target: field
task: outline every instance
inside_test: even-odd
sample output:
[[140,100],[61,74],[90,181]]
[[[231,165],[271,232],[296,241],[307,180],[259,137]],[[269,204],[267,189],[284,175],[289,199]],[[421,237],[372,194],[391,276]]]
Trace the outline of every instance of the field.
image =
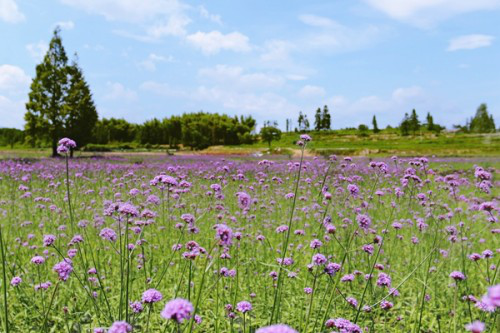
[[[304,135],[302,145],[291,146],[298,136],[285,135],[282,147],[294,150],[293,156],[255,157],[214,156],[120,155],[48,159],[35,152],[26,159],[5,159],[0,161],[1,285],[1,331],[19,332],[256,332],[260,333],[329,332],[499,332],[500,328],[499,243],[498,206],[498,157],[468,158],[360,157],[312,156],[310,149],[320,149],[333,143],[318,143]],[[474,150],[456,141],[457,148]]]

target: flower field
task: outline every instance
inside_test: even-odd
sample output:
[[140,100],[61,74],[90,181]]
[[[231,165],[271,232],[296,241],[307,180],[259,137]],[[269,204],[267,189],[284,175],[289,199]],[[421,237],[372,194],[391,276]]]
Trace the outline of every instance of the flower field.
[[59,159],[19,160],[0,160],[1,287],[0,304],[1,332],[253,332],[264,333],[329,332],[499,332],[500,286],[498,276],[500,249],[497,169],[480,164],[467,166],[424,158],[354,159],[347,157],[304,157],[310,137],[304,134],[298,143],[303,157],[262,159],[201,156],[146,157],[136,161],[119,157],[68,159],[73,140],[62,139],[58,150],[64,157]]

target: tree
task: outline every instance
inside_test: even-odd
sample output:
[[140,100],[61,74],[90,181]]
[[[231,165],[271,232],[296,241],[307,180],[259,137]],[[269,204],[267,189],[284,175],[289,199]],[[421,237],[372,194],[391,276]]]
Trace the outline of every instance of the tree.
[[[84,146],[91,141],[92,136],[92,132],[98,120],[98,115],[89,86],[85,80],[83,73],[77,62],[77,57],[67,69],[69,77],[69,85],[68,90],[64,99],[63,112],[65,116],[64,127],[64,136],[70,137],[76,141],[80,147]],[[74,151],[71,150],[71,157]]]
[[402,136],[406,136],[409,135],[410,127],[410,121],[408,113],[405,113],[405,115],[400,125],[400,129],[401,133]]
[[379,133],[380,131],[379,127],[378,129],[377,119],[376,121],[376,116],[374,115],[372,120],[373,130],[374,133]]
[[411,115],[409,119],[409,128],[413,133],[414,136],[416,133],[420,128],[420,122],[416,113],[415,109],[413,109]]
[[23,131],[15,128],[0,128],[0,145],[3,146],[8,146],[12,149],[16,143],[22,143],[24,138],[24,134]]
[[428,131],[433,131],[435,126],[434,123],[433,118],[430,113],[431,112],[428,112],[426,118],[426,127]]
[[480,133],[486,133],[495,132],[496,129],[493,117],[488,114],[487,107],[486,103],[482,103],[478,108],[474,117],[470,120],[469,129],[471,132]]
[[316,111],[315,115],[315,119],[314,123],[315,125],[315,129],[316,131],[320,131],[321,130],[323,125],[322,122],[322,117],[321,110],[319,107]]
[[260,132],[261,138],[263,141],[268,143],[269,147],[270,149],[271,147],[271,142],[274,141],[280,140],[282,132],[278,128],[271,126],[266,126],[268,127],[263,127]]
[[328,109],[327,105],[326,104],[323,108],[322,119],[322,129],[329,130],[331,129],[331,116]]
[[298,122],[298,126],[300,131],[302,131],[302,128],[304,120],[304,114],[303,116],[302,111],[299,111]]
[[65,52],[60,35],[60,29],[56,28],[48,50],[44,57],[42,63],[36,66],[36,75],[31,84],[31,90],[29,94],[29,100],[26,104],[27,111],[25,115],[26,124],[25,126],[28,136],[28,140],[33,146],[39,138],[45,139],[50,142],[52,149],[52,156],[57,156],[57,143],[63,132],[64,121],[63,106],[65,101],[68,81],[67,74],[67,63],[68,59]]
[[309,121],[306,114],[305,116],[304,114],[303,123],[303,130],[305,131],[309,131],[310,127],[310,125]]
[[42,63],[36,66],[36,75],[31,84],[31,89],[26,107],[27,111],[25,115],[27,140],[32,145],[47,142],[52,146],[52,156],[57,156],[57,142],[61,137],[66,136],[75,139],[81,148],[90,141],[92,131],[97,121],[97,114],[89,87],[84,78],[82,71],[78,66],[76,57],[72,64],[68,66],[68,59],[65,52],[60,35],[60,29],[56,28]]
[[366,136],[368,136],[368,133],[367,133],[369,129],[367,125],[363,124],[360,124],[358,127],[359,135],[363,137]]

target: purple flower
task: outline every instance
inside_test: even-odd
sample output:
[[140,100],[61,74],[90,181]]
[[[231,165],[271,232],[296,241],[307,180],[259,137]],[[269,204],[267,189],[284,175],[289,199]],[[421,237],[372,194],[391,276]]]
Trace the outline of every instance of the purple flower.
[[380,273],[378,277],[377,284],[378,286],[382,286],[389,287],[391,286],[391,280],[390,276],[384,273]]
[[22,284],[22,279],[20,277],[16,276],[12,278],[11,282],[10,282],[12,286],[18,286],[21,282]]
[[118,209],[118,212],[124,215],[130,216],[134,217],[139,216],[139,212],[135,206],[129,203],[124,203],[120,205]]
[[40,265],[44,263],[45,262],[45,258],[41,256],[36,256],[32,258],[31,261],[33,264]]
[[449,276],[455,280],[457,281],[461,281],[466,279],[466,277],[462,272],[458,271],[453,271]]
[[273,325],[260,328],[255,332],[257,333],[298,333],[297,331],[286,325],[282,324],[275,324],[277,325]]
[[130,303],[130,307],[134,313],[141,313],[143,311],[143,307],[141,303],[136,301],[137,302],[132,302]]
[[335,319],[330,319],[326,321],[325,325],[327,328],[331,328],[336,327],[334,328],[340,329],[340,332],[345,333],[362,333],[362,331],[360,327],[346,319],[342,318],[339,318]]
[[165,306],[161,313],[161,316],[166,319],[172,319],[178,323],[182,323],[185,319],[190,319],[194,310],[193,305],[188,301],[179,297],[168,302]]
[[59,279],[66,282],[70,275],[73,270],[72,264],[70,259],[64,259],[64,260],[58,263],[53,266],[53,271],[59,274]]
[[370,217],[364,214],[360,214],[356,216],[356,219],[360,228],[364,229],[368,229],[369,228],[371,224],[371,220]]
[[466,325],[465,326],[466,330],[475,333],[480,333],[484,331],[485,329],[485,324],[480,321],[475,321],[471,323]]
[[103,239],[111,241],[116,241],[117,237],[117,236],[114,230],[109,228],[103,228],[99,234],[99,236]]
[[217,237],[220,239],[219,244],[220,245],[224,246],[228,246],[232,244],[232,238],[233,236],[232,229],[227,226],[228,225],[223,224],[219,224],[215,226],[216,228]]
[[252,310],[252,306],[250,302],[244,301],[240,301],[236,306],[236,310],[242,313],[244,313],[248,312]]
[[77,146],[75,141],[71,139],[67,138],[63,138],[59,140],[58,144],[62,146],[64,146],[68,148],[76,148]]
[[149,289],[145,291],[142,296],[142,301],[145,303],[155,303],[161,300],[162,298],[162,293],[155,289]]
[[44,235],[43,240],[44,246],[48,247],[48,246],[52,245],[55,241],[56,240],[56,236],[49,234],[48,235]]
[[309,142],[313,140],[312,139],[308,134],[302,134],[301,136],[300,134],[300,139],[305,142]]
[[114,322],[110,328],[109,327],[108,333],[127,333],[132,332],[132,326],[126,322],[124,321],[118,321]]
[[381,309],[385,310],[389,310],[390,309],[394,306],[393,303],[390,302],[386,300],[383,300],[380,304]]
[[318,253],[314,255],[312,259],[314,265],[318,266],[323,265],[327,262],[327,258],[322,254]]
[[482,302],[486,304],[487,306],[496,307],[500,307],[500,283],[496,285],[488,288],[488,293],[483,297]]

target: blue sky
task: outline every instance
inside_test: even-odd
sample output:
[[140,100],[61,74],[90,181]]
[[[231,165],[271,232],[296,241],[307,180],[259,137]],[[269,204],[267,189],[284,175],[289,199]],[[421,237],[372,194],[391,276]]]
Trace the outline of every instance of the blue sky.
[[472,116],[480,103],[486,102],[498,125],[500,110],[500,0],[368,0],[338,1],[256,0],[251,1],[119,0],[48,0],[40,1],[0,0],[0,127],[22,127],[25,102],[36,64],[40,62],[56,25],[60,25],[67,54],[78,53],[79,61],[92,90],[100,117],[119,117],[134,122],[200,110],[238,115],[253,115],[261,125],[264,120],[277,120],[282,128],[286,118],[292,118],[295,126],[299,111],[307,112],[312,124],[314,109],[327,104],[332,112],[332,128],[370,124],[372,116],[376,115],[380,127],[398,124],[404,114],[415,107],[422,120],[429,111],[436,121],[449,127]]

